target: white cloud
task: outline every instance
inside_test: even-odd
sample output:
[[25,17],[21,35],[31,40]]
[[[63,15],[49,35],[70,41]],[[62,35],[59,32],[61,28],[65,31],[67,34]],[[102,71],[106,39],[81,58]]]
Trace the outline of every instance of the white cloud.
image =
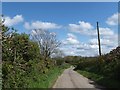
[[25,22],[24,27],[29,30],[30,28],[31,30],[31,28],[28,22]]
[[90,31],[94,28],[93,27],[90,23],[82,21],[79,21],[78,24],[69,24],[69,29],[73,32],[75,32],[83,34],[88,34],[92,32]]
[[8,17],[8,16],[4,18],[5,20],[4,24],[7,26],[12,26],[24,21],[23,16],[21,15],[17,15],[12,18]]
[[[88,39],[90,41],[86,42],[82,42],[78,41],[76,36],[71,33],[69,33],[68,32],[67,37],[66,39],[61,42],[66,45],[63,45],[62,50],[65,54],[65,55],[80,56],[95,56],[99,54],[98,51],[98,40],[96,36],[96,38]],[[113,33],[106,35],[105,32],[102,38],[101,36],[101,44],[102,54],[108,53],[108,52],[116,47],[117,47],[118,43],[117,38],[118,38],[116,34],[115,33],[111,34]],[[67,38],[70,38],[77,40],[79,43],[76,43],[70,39]]]
[[[69,24],[69,30],[73,32],[79,33],[84,35],[93,36],[97,36],[97,30],[95,29],[94,28],[90,23],[82,21],[79,21],[79,24]],[[109,35],[113,35],[114,34],[113,30],[112,30],[109,28],[104,28],[100,27],[99,30],[100,30],[100,34],[104,36]]]
[[93,56],[98,55],[98,50],[97,52],[98,48],[97,47],[99,46],[95,45],[97,46],[93,45],[90,45],[85,43],[81,43],[77,45],[70,45],[64,46],[61,48],[60,48],[64,53],[66,55],[79,56]]
[[109,25],[118,25],[118,13],[116,13],[114,14],[107,19],[106,23]]
[[81,43],[78,45],[72,46],[75,48],[81,50],[89,50],[90,48],[91,47],[87,44],[85,43]]
[[[94,26],[92,26],[89,22],[79,21],[79,23],[77,24],[69,24],[69,26],[68,26],[70,31],[73,32],[89,36],[88,41],[84,42],[82,42],[71,44],[67,41],[73,41],[70,39],[74,39],[77,40],[77,37],[70,34],[66,35],[70,37],[65,40],[64,41],[66,45],[66,49],[62,50],[68,55],[70,54],[71,56],[71,53],[74,55],[91,56],[94,56],[99,54],[98,51],[98,42],[97,31]],[[100,27],[99,30],[100,30],[100,34],[101,44],[102,54],[107,53],[112,49],[118,46],[118,35],[114,32],[115,31],[107,27]]]
[[68,37],[64,40],[62,40],[62,43],[66,45],[77,44],[81,43],[77,40],[76,36],[71,33],[68,33],[67,36]]
[[[100,35],[105,36],[115,35],[114,34],[113,30],[109,29],[111,28],[104,28],[100,27],[99,30]],[[97,33],[97,29],[95,30],[91,30],[91,33],[89,35],[93,36],[97,36],[98,34]]]
[[81,54],[77,53],[77,50],[76,49],[71,47],[72,46],[64,46],[59,49],[63,51],[65,56],[69,55],[73,56],[77,56]]
[[63,46],[59,48],[61,49],[59,50],[62,50],[63,51],[65,55],[80,56],[92,56],[97,55],[97,53],[98,45],[91,45],[87,43],[80,42],[74,34],[70,33],[68,33],[67,36],[67,38],[63,40],[62,41]]
[[46,30],[51,29],[58,29],[62,27],[54,23],[49,22],[35,21],[36,22],[32,22],[31,25],[29,22],[25,22],[24,27],[29,30],[36,29],[42,29]]
[[67,38],[66,42],[67,40],[67,43],[72,44],[78,44],[80,42],[76,39],[72,38]]
[[105,36],[105,35],[109,36],[107,35],[114,35],[113,29],[112,31],[110,28],[100,28],[100,34]]
[[[101,45],[106,45],[106,48],[108,46],[113,47],[117,47],[118,45],[118,36],[114,31],[109,28],[100,28],[100,33]],[[97,39],[97,32],[93,34],[96,35],[96,39],[94,36],[93,40],[92,38],[89,43],[93,45],[97,45],[98,40]]]
[[107,35],[101,38],[105,39],[108,39],[112,41],[118,41],[118,34],[114,33],[113,35]]
[[[98,50],[98,44],[92,44],[92,45],[88,43],[81,43],[77,45],[67,45],[66,47],[62,46],[65,48],[62,49],[65,54],[65,55],[80,56],[95,56],[99,55]],[[110,44],[111,42],[107,40],[104,41],[103,39],[102,42],[101,48],[102,54],[109,53],[113,48],[114,50],[115,46],[114,44]]]
[[[101,40],[101,45],[111,45],[115,42],[113,41],[111,41],[108,39],[101,39],[100,42]],[[98,39],[90,39],[90,44],[93,45],[98,45]]]
[[70,33],[67,34],[68,38],[72,38],[76,39],[76,36],[74,34]]
[[[106,36],[108,37],[106,38],[107,37],[101,38],[100,42],[101,40],[101,44],[102,54],[108,53],[109,52],[113,49],[118,46],[118,40],[117,36],[116,36],[112,38],[112,36],[110,37]],[[90,46],[95,46],[94,50],[95,49],[98,49],[98,39],[94,38],[92,39],[90,39],[88,44],[90,44]],[[96,48],[96,46],[97,46],[97,47]]]

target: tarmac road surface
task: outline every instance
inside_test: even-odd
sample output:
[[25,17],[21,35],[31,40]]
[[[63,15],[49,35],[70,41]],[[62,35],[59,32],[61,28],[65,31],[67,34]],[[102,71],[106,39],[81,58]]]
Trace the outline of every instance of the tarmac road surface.
[[70,68],[64,70],[64,71],[61,76],[59,76],[56,82],[53,87],[54,88],[94,88],[96,90],[103,90],[100,88],[104,88],[98,85],[93,81],[88,79],[85,77],[81,75],[77,72],[73,70],[75,68],[71,66]]

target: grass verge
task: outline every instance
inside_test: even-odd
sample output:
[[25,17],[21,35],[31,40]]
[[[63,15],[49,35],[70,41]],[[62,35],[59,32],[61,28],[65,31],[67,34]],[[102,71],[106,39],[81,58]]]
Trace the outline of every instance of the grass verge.
[[94,81],[98,84],[104,86],[106,88],[120,88],[120,82],[117,81],[113,79],[105,77],[105,76],[100,75],[90,72],[79,70],[76,71],[89,79],[93,80]]
[[28,87],[29,88],[52,88],[52,87],[57,79],[59,75],[61,75],[65,68],[68,68],[66,67],[57,67],[56,65],[56,67],[49,69],[49,71],[47,73],[43,74],[36,73],[35,75],[36,79],[32,78],[30,80],[29,78],[27,82],[29,82]]

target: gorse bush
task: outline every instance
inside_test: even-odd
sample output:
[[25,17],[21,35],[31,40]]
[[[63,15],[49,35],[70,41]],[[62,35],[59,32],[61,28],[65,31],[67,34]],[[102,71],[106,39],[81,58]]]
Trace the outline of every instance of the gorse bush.
[[23,77],[28,74],[26,73],[31,70],[30,69],[32,66],[29,61],[31,60],[32,61],[39,60],[37,59],[41,56],[39,56],[39,48],[37,44],[37,43],[34,42],[29,39],[29,35],[25,34],[26,33],[20,34],[19,34],[12,28],[5,27],[3,24],[2,29],[2,57],[3,65],[2,69],[3,77],[3,87],[13,87],[11,88],[16,87],[14,88],[19,87],[24,87],[26,86],[25,79]]
[[2,62],[3,60],[2,65],[3,63],[2,71],[3,77],[2,75],[3,81],[3,85],[2,83],[3,88],[15,88],[22,87],[20,88],[27,87],[29,82],[27,82],[27,79],[33,78],[35,80],[37,79],[34,73],[42,74],[47,73],[50,68],[54,67],[55,63],[54,63],[55,61],[49,58],[46,59],[46,63],[43,58],[40,54],[40,49],[37,42],[34,41],[30,39],[30,35],[28,35],[24,33],[20,34],[13,28],[9,28],[3,25],[2,26]]
[[102,57],[89,57],[85,58],[78,63],[75,69],[76,70],[80,70],[78,69],[83,70],[90,72],[91,72],[103,75],[109,78],[112,78],[120,81],[120,76],[119,78],[120,74],[120,46],[117,47],[117,48],[113,50],[109,53],[101,56]]
[[[57,75],[59,75],[60,72],[56,70],[58,70],[62,71],[65,68],[69,66],[68,65],[64,66],[63,60],[56,63],[55,59],[54,59],[49,56],[53,53],[52,51],[57,48],[59,43],[56,39],[55,36],[51,35],[49,32],[45,32],[48,33],[43,36],[45,37],[41,37],[42,39],[45,38],[44,43],[41,48],[41,46],[40,43],[33,39],[35,38],[32,38],[31,40],[31,36],[27,34],[23,33],[20,34],[13,28],[6,27],[6,26],[2,24],[2,75],[3,73],[2,79],[3,77],[2,83],[2,87],[5,88],[28,88],[32,84],[33,87],[44,87],[42,86],[48,87],[50,84],[47,83],[49,83],[55,79],[53,78],[57,78],[56,74]],[[44,84],[44,80],[50,79],[50,81],[45,81],[45,83]],[[38,82],[39,80],[39,86],[34,85],[38,83]],[[58,45],[54,47],[54,44]],[[58,67],[62,65],[63,68],[60,67]],[[53,75],[53,77],[51,73],[52,71]],[[50,74],[50,78],[49,79],[49,74]],[[49,37],[47,36],[45,35],[49,35]],[[50,44],[48,47],[48,43]],[[41,50],[43,50],[42,52],[41,54]],[[44,85],[46,84],[48,85],[46,86]],[[47,40],[47,39],[51,39],[49,40]],[[51,49],[50,47],[51,45]],[[47,49],[48,51],[46,51]],[[47,54],[45,53],[47,52]],[[46,78],[47,75],[47,79]],[[42,42],[41,43],[42,45]],[[43,82],[40,82],[41,81]]]
[[67,56],[62,59],[67,63],[71,64],[72,65],[77,65],[83,58],[80,56]]

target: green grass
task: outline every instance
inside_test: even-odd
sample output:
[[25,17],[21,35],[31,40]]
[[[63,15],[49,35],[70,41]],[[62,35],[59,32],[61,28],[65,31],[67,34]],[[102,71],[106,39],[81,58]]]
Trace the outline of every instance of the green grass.
[[0,90],[2,89],[2,64],[0,62]]
[[34,79],[35,78],[28,79],[27,83],[28,82],[29,82],[28,87],[29,88],[51,88],[57,79],[60,74],[62,73],[65,68],[56,67],[49,69],[49,70],[46,74],[42,74],[36,73],[34,77],[36,78]]
[[105,76],[100,75],[90,72],[79,70],[77,70],[77,72],[90,79],[94,81],[100,85],[104,86],[106,88],[120,88],[120,82],[117,81],[113,79],[105,77]]

